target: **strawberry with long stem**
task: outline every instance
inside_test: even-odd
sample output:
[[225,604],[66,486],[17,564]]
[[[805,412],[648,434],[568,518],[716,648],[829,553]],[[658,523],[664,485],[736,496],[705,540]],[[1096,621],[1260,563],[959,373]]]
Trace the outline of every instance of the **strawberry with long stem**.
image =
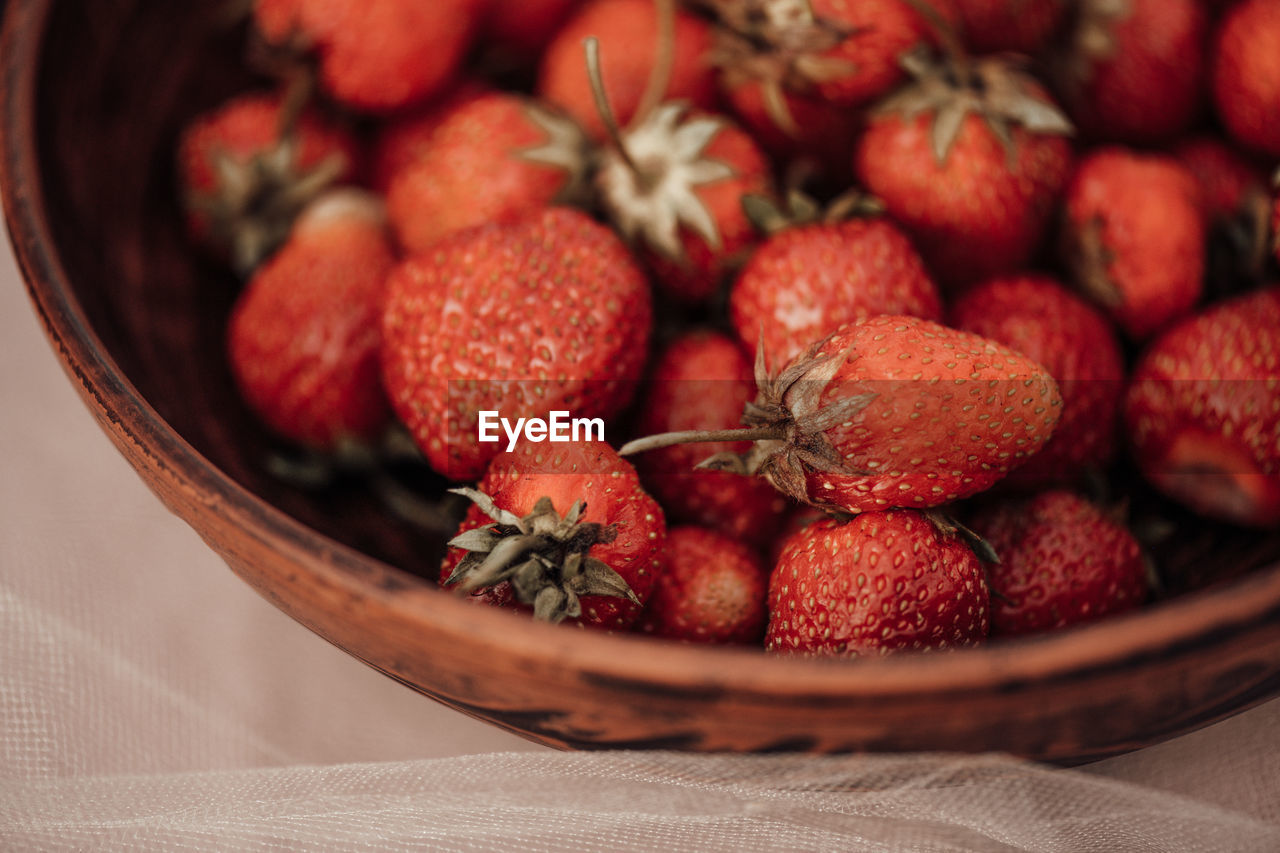
[[[616,117],[602,79],[599,42],[592,37],[585,42],[587,72],[599,116],[607,130],[609,144],[600,152],[595,181],[601,205],[622,236],[633,244],[654,273],[658,286],[675,300],[691,303],[706,302],[715,292],[722,279],[756,240],[756,233],[741,207],[744,195],[770,193],[769,163],[751,137],[721,117],[689,110],[681,103],[661,102],[670,63],[665,60],[654,69],[647,92],[631,124],[623,130]],[[671,1],[660,4],[663,21],[669,21],[673,13]],[[670,40],[669,22],[661,40]]]
[[679,432],[643,438],[623,446],[623,456],[679,443],[752,440],[752,448],[744,454],[721,454],[703,462],[704,466],[763,476],[779,490],[802,503],[853,513],[896,507],[932,508],[984,491],[1040,449],[1052,433],[1061,412],[1061,394],[1045,367],[995,342],[914,317],[882,316],[840,328],[774,376],[768,370],[762,348],[756,359],[757,399],[745,408],[742,429],[700,432]]

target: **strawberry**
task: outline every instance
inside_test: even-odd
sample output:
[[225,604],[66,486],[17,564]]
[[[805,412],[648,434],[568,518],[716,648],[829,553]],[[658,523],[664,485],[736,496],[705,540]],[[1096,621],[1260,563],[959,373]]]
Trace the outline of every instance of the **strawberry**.
[[328,93],[343,104],[362,111],[387,112],[422,102],[442,91],[457,70],[470,43],[479,8],[476,0],[253,0],[253,15],[259,33],[270,44],[290,50],[313,52],[317,56],[321,82]]
[[385,195],[396,176],[423,156],[443,119],[461,105],[489,92],[489,86],[478,80],[465,79],[457,84],[445,97],[422,106],[390,117],[377,125],[369,154],[370,185],[375,192]]
[[489,605],[532,610],[534,618],[608,630],[626,630],[634,624],[663,570],[666,527],[661,508],[641,487],[634,469],[604,442],[575,442],[549,445],[526,443],[495,457],[477,488],[454,489],[473,501],[443,561],[440,582]]
[[1226,13],[1213,40],[1210,74],[1214,102],[1219,116],[1229,133],[1241,144],[1274,157],[1280,157],[1280,5],[1272,0],[1242,0]]
[[1202,102],[1208,16],[1201,0],[1079,0],[1075,21],[1059,56],[1054,59],[1055,79],[1073,120],[1082,132],[1095,139],[1138,144],[1166,141],[1186,130],[1196,118]]
[[980,561],[961,539],[941,531],[925,513],[903,509],[866,513],[846,522],[828,519],[807,526],[788,540],[769,579],[766,647],[769,651],[852,657],[887,653],[904,649],[937,649],[978,644],[989,632],[989,595]]
[[386,278],[394,263],[380,200],[364,192],[344,189],[331,191],[307,207],[281,250],[255,273],[236,303],[228,327],[228,353],[231,370],[244,399],[263,421],[280,435],[317,450],[336,450],[351,442],[373,443],[390,417],[390,410],[379,379],[379,326]]
[[1006,51],[1035,54],[1043,47],[1063,19],[1068,6],[1067,0],[955,0],[966,44],[972,50],[978,53],[992,53]]
[[178,146],[177,167],[189,234],[232,264],[241,274],[247,274],[288,237],[293,222],[302,209],[331,183],[356,180],[362,162],[354,137],[310,110],[300,111],[281,94],[254,93],[235,97],[213,111],[200,115],[184,129]]
[[854,172],[909,233],[941,283],[956,287],[1022,267],[1036,252],[1058,196],[1070,173],[1071,148],[1064,137],[1071,127],[1037,84],[1001,59],[953,60],[934,65],[916,54],[907,63],[918,81],[879,105],[856,151]]
[[773,113],[777,109],[769,99],[764,85],[748,83],[731,88],[724,94],[733,115],[767,153],[780,163],[799,164],[818,173],[833,185],[844,185],[850,182],[849,152],[853,147],[862,128],[862,114],[845,106],[802,95],[788,94],[786,98],[787,115],[779,121]]
[[[608,130],[594,103],[592,84],[583,64],[583,42],[591,36],[601,44],[603,86],[613,110],[622,127],[643,116],[641,108],[661,98],[685,101],[697,108],[711,109],[716,103],[716,86],[713,72],[703,59],[710,49],[710,25],[682,10],[674,14],[669,37],[663,31],[664,14],[653,0],[588,0],[558,33],[543,55],[536,90],[539,96],[563,109],[581,124],[591,137],[602,141]],[[649,92],[655,66],[667,66],[656,92]]]
[[[709,0],[718,17],[713,61],[720,70],[721,84],[732,103],[739,107],[752,102],[763,104],[772,123],[796,136],[806,133],[791,100],[811,100],[847,110],[867,104],[889,91],[903,79],[899,57],[920,45],[935,42],[934,23],[943,19],[937,13],[927,16],[910,0],[812,0],[800,4],[791,0]],[[753,126],[765,124],[757,119],[750,122]],[[748,117],[760,113],[743,110]],[[955,16],[949,3],[945,10]]]
[[1081,161],[1067,191],[1063,243],[1077,286],[1106,309],[1129,336],[1140,341],[1152,335],[1189,312],[1200,298],[1205,264],[1206,227],[1195,178],[1177,161],[1164,155],[1142,154],[1115,147],[1095,150]]
[[[737,425],[744,407],[754,397],[751,364],[733,340],[719,333],[696,329],[673,340],[655,362],[641,409],[639,427],[642,433],[729,428]],[[708,447],[677,445],[644,455],[639,463],[642,479],[672,519],[714,529],[736,540],[762,545],[770,539],[786,509],[786,501],[764,481],[721,471],[693,470],[700,461],[717,452],[743,452],[750,444],[728,442]]]
[[399,242],[409,252],[422,252],[449,233],[493,221],[508,221],[553,204],[581,201],[584,193],[588,156],[586,139],[574,123],[521,96],[493,91],[462,101],[442,115],[433,135],[422,145],[415,161],[398,172],[388,191],[388,213]]
[[981,509],[973,518],[972,526],[1000,556],[1000,562],[989,567],[987,578],[992,591],[992,634],[1019,635],[1055,630],[1133,609],[1142,604],[1147,592],[1146,571],[1139,544],[1127,529],[1096,506],[1069,491],[1047,491],[1028,499],[1010,500]]
[[1185,138],[1174,145],[1171,153],[1191,172],[1200,189],[1200,199],[1209,220],[1226,219],[1237,215],[1248,206],[1254,196],[1266,194],[1267,180],[1265,171],[1222,140],[1208,135]]
[[881,314],[906,314],[940,321],[942,309],[938,289],[908,238],[893,223],[881,218],[858,218],[841,221],[841,206],[833,207],[823,219],[814,205],[793,194],[791,215],[785,215],[766,202],[754,201],[762,225],[769,233],[744,266],[734,282],[730,297],[730,315],[736,333],[749,350],[761,344],[770,360],[786,363],[842,324]]
[[649,286],[625,247],[610,231],[578,211],[550,207],[512,223],[493,223],[453,234],[423,254],[404,262],[390,274],[384,322],[383,373],[395,409],[435,469],[456,480],[475,480],[500,446],[478,441],[478,412],[492,409],[511,420],[567,409],[576,417],[610,417],[625,405],[643,367],[652,321]]
[[765,606],[767,571],[754,552],[733,539],[705,528],[688,526],[671,528],[667,537],[666,564],[640,621],[638,630],[655,636],[696,643],[721,644],[758,644],[763,636],[766,620]]
[[745,430],[654,436],[629,443],[619,452],[626,455],[675,443],[753,439],[755,445],[744,455],[720,454],[707,463],[740,473],[762,475],[787,496],[812,505],[853,513],[897,507],[931,508],[984,491],[1044,445],[1059,418],[1062,401],[1054,380],[1041,365],[993,341],[913,317],[886,315],[843,326],[771,378],[760,353],[755,364],[759,396],[744,412]]
[[616,228],[653,270],[655,283],[666,295],[685,303],[707,302],[715,293],[720,283],[757,240],[757,234],[742,208],[743,197],[771,192],[769,164],[750,136],[719,116],[686,112],[683,106],[669,103],[658,106],[641,123],[619,134],[615,143],[603,150],[595,180],[601,203]]
[[1172,153],[1194,176],[1200,191],[1200,200],[1209,226],[1209,243],[1206,261],[1208,282],[1214,296],[1216,291],[1227,290],[1239,280],[1252,284],[1260,283],[1268,252],[1270,205],[1265,172],[1256,164],[1220,139],[1209,136],[1198,136],[1184,139],[1173,147]]
[[1084,471],[1100,471],[1110,462],[1115,450],[1118,412],[1123,389],[1124,365],[1118,340],[1106,316],[1050,278],[1042,275],[1022,275],[988,280],[969,291],[952,306],[950,318],[954,327],[997,341],[1044,365],[1057,382],[1063,399],[1061,420],[1045,447],[1009,476],[1006,483],[1023,488],[1076,481]]
[[483,20],[482,40],[493,49],[505,52],[521,60],[537,58],[543,51],[582,0],[487,0],[488,7]]
[[1134,371],[1125,406],[1125,420],[1134,455],[1147,479],[1168,495],[1201,514],[1243,525],[1270,527],[1280,525],[1280,286],[1274,286],[1221,303],[1170,328],[1148,348]]

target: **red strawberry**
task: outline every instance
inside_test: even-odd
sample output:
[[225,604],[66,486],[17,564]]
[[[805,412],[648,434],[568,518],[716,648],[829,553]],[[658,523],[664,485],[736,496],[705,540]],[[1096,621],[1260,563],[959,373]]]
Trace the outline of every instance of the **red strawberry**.
[[552,40],[574,9],[580,4],[580,0],[487,0],[488,7],[484,20],[483,41],[494,49],[502,51],[522,60],[538,57]]
[[1221,303],[1174,326],[1150,346],[1135,369],[1126,402],[1125,419],[1134,454],[1145,476],[1165,493],[1202,514],[1244,525],[1268,527],[1280,525],[1280,287],[1275,286]]
[[652,320],[649,286],[625,248],[609,230],[575,210],[550,207],[513,223],[487,225],[450,235],[427,253],[402,263],[390,276],[384,320],[383,374],[396,410],[435,469],[456,480],[474,480],[498,451],[499,444],[478,442],[478,412],[491,409],[512,420],[566,409],[575,417],[610,417],[625,405],[644,364]]
[[385,281],[394,263],[380,200],[356,190],[334,190],[312,203],[298,220],[287,243],[256,272],[234,308],[228,330],[228,353],[233,374],[244,399],[269,427],[289,439],[320,450],[335,450],[348,442],[373,442],[389,419],[390,411],[379,377],[379,329]]
[[1206,228],[1194,176],[1176,160],[1162,155],[1147,155],[1112,147],[1096,150],[1081,161],[1067,192],[1064,243],[1077,285],[1107,310],[1131,337],[1141,340],[1150,336],[1193,309],[1201,294],[1205,262]]
[[[745,405],[755,396],[750,362],[730,337],[706,330],[684,333],[667,347],[655,363],[641,410],[639,428],[643,434],[685,430],[723,429],[737,426]],[[722,471],[694,470],[697,464],[716,452],[745,452],[749,442],[727,442],[711,446],[677,445],[647,454],[638,463],[644,482],[671,518],[718,530],[731,538],[759,545],[768,541],[786,513],[786,501],[767,482]]]
[[[935,23],[908,0],[811,0],[802,4],[789,0],[713,0],[708,3],[718,14],[714,62],[721,70],[722,86],[735,104],[757,100],[763,101],[775,123],[784,128],[803,128],[790,109],[790,98],[796,96],[847,108],[862,106],[886,93],[904,78],[899,57],[920,45],[936,42]],[[954,10],[947,3],[944,11],[954,18]]]
[[769,620],[765,643],[770,651],[854,657],[906,649],[936,649],[979,644],[989,631],[989,593],[980,561],[958,537],[940,532],[928,516],[910,509],[866,513],[846,522],[826,520],[807,526],[788,540],[769,580]]
[[885,219],[856,218],[840,222],[838,210],[824,222],[802,213],[788,218],[765,207],[766,227],[773,231],[753,253],[734,282],[730,297],[731,320],[739,338],[749,350],[761,344],[770,361],[786,363],[841,325],[879,314],[906,314],[940,321],[942,308],[938,290],[915,249],[897,227]]
[[1037,53],[1061,22],[1068,7],[1068,0],[955,0],[967,46],[977,53],[992,53],[1004,51],[1014,51],[1029,54]]
[[742,209],[743,196],[770,193],[771,181],[768,162],[749,135],[722,118],[703,114],[687,114],[680,104],[662,104],[637,125],[623,132],[616,143],[602,152],[596,181],[601,203],[621,234],[633,243],[654,272],[655,283],[667,295],[682,302],[695,303],[710,300],[722,280],[756,241],[758,235]]
[[421,252],[452,232],[494,221],[509,221],[555,203],[567,203],[582,200],[587,168],[587,141],[575,123],[527,99],[501,91],[479,95],[454,105],[440,120],[433,135],[421,148],[415,161],[398,172],[388,191],[388,213],[399,242],[409,252]]
[[771,111],[776,109],[768,98],[765,87],[757,83],[749,83],[728,89],[726,97],[734,115],[760,146],[780,163],[798,163],[815,170],[834,185],[849,184],[850,174],[849,151],[853,148],[863,124],[861,112],[844,106],[797,94],[788,94],[786,100],[787,116],[782,119],[782,127]]
[[918,81],[879,106],[855,154],[854,169],[860,179],[906,229],[942,283],[961,285],[1021,268],[1038,249],[1055,202],[1070,173],[1071,148],[1064,136],[1071,128],[1038,85],[997,58],[932,65],[914,55],[909,64]]
[[1057,381],[1063,399],[1062,416],[1052,437],[1043,449],[1010,475],[1007,483],[1021,487],[1076,481],[1086,470],[1102,470],[1114,456],[1118,411],[1123,390],[1124,364],[1114,330],[1102,314],[1050,278],[1039,275],[1024,275],[990,280],[970,290],[952,306],[951,323],[954,327],[997,341],[1042,364]]
[[634,624],[662,572],[666,527],[660,506],[643,491],[633,468],[604,442],[522,445],[495,458],[477,489],[455,489],[473,501],[444,560],[440,582],[495,606],[532,609],[535,618],[610,630],[625,630]]
[[1243,0],[1232,7],[1225,15],[1214,38],[1211,63],[1212,90],[1217,111],[1228,131],[1240,144],[1280,158],[1280,5],[1272,0]]
[[666,564],[640,621],[639,630],[656,636],[696,643],[723,644],[758,644],[763,636],[766,619],[765,603],[767,572],[755,553],[732,538],[704,528],[690,526],[671,528],[667,539]]
[[1074,25],[1056,65],[1058,85],[1074,122],[1091,138],[1140,144],[1165,141],[1186,130],[1197,116],[1202,100],[1208,15],[1200,0],[1080,0]]
[[427,150],[442,120],[460,106],[490,91],[487,85],[477,80],[463,80],[447,96],[417,109],[389,117],[377,126],[369,156],[370,185],[375,191],[385,195],[396,175],[420,159]]
[[1061,399],[1054,380],[1041,365],[992,341],[913,317],[885,315],[842,327],[775,377],[768,376],[762,358],[757,359],[758,398],[743,413],[747,430],[693,436],[678,433],[638,440],[621,448],[624,455],[680,442],[754,438],[755,445],[745,456],[721,455],[714,460],[724,469],[765,476],[783,493],[803,502],[854,513],[900,507],[932,508],[985,490],[1043,446],[1061,414]]
[[1146,573],[1139,545],[1127,529],[1091,503],[1068,491],[1049,491],[1027,500],[1010,500],[983,509],[973,518],[972,527],[999,554],[1000,562],[989,567],[987,576],[992,592],[992,634],[1019,635],[1059,629],[1136,608],[1143,602],[1147,590]]
[[402,108],[425,100],[442,91],[456,71],[469,45],[479,8],[476,0],[254,0],[253,12],[257,28],[269,44],[316,53],[323,86],[335,99],[356,109],[381,112]]
[[1264,171],[1222,140],[1208,136],[1198,136],[1184,140],[1173,147],[1173,153],[1196,179],[1200,192],[1200,199],[1209,227],[1209,242],[1206,260],[1207,272],[1206,279],[1212,296],[1223,290],[1229,291],[1240,283],[1255,285],[1261,281],[1269,249],[1270,200]]
[[[591,84],[583,60],[583,43],[586,38],[595,37],[601,45],[603,86],[619,124],[625,127],[637,118],[656,64],[661,64],[661,16],[653,0],[588,0],[560,31],[543,56],[536,92],[543,98],[567,111],[595,139],[604,139],[608,131],[595,105]],[[716,102],[715,76],[704,58],[710,47],[710,25],[680,10],[674,17],[671,63],[665,87],[653,97],[687,101],[697,108],[710,109]]]
[[279,94],[239,95],[210,113],[202,114],[184,130],[179,144],[177,169],[190,234],[230,261],[239,272],[247,274],[284,241],[300,211],[331,183],[355,180],[361,167],[357,144],[350,134],[311,111],[287,116],[284,97]]
[[1196,136],[1182,140],[1173,147],[1172,153],[1192,174],[1200,189],[1200,199],[1209,220],[1226,219],[1238,215],[1255,195],[1265,195],[1267,183],[1265,171],[1224,142],[1212,136]]

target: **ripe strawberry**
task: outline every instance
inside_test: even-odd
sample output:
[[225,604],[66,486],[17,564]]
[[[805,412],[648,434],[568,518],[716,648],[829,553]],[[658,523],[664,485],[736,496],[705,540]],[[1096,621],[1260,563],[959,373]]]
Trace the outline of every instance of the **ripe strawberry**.
[[972,50],[978,53],[993,53],[1007,51],[1035,54],[1043,47],[1063,19],[1068,7],[1068,0],[955,0],[966,44]]
[[331,183],[356,180],[362,162],[352,135],[310,110],[295,114],[281,94],[257,93],[237,96],[210,113],[203,114],[184,129],[178,147],[177,167],[189,234],[229,261],[239,273],[247,274],[287,238],[294,220],[304,207]]
[[1076,481],[1086,470],[1099,471],[1109,463],[1115,451],[1118,412],[1123,391],[1124,365],[1120,347],[1110,323],[1100,312],[1045,275],[1023,275],[990,280],[973,288],[952,306],[951,326],[997,341],[1044,365],[1057,382],[1063,399],[1061,419],[1046,446],[1008,477],[1008,484],[1024,488]]
[[1139,144],[1166,141],[1186,130],[1197,116],[1202,102],[1208,16],[1201,0],[1080,0],[1072,30],[1055,64],[1058,87],[1071,116],[1081,131],[1095,139]]
[[398,172],[388,191],[388,213],[399,242],[408,252],[421,252],[452,232],[494,221],[508,221],[553,204],[579,201],[583,197],[588,157],[586,140],[574,122],[518,95],[492,91],[455,104],[440,120],[434,134],[423,144],[415,161]]
[[998,58],[933,65],[914,55],[909,64],[918,81],[887,100],[876,110],[856,152],[853,168],[862,182],[906,229],[942,284],[959,286],[1023,267],[1038,248],[1058,196],[1070,173],[1071,148],[1064,136],[1071,128],[1037,84]]
[[1053,431],[1062,407],[1055,381],[1041,365],[995,342],[913,317],[886,315],[841,327],[773,378],[768,375],[761,354],[756,363],[759,397],[744,411],[745,430],[648,437],[623,446],[623,455],[681,442],[754,439],[754,447],[742,456],[721,454],[713,459],[717,467],[746,474],[760,473],[786,495],[814,505],[854,513],[900,507],[930,508],[984,491],[1040,448]]
[[1024,500],[1010,500],[981,509],[973,519],[972,526],[1000,556],[1000,562],[989,567],[987,577],[992,593],[992,634],[1017,635],[1044,632],[1090,621],[1139,607],[1147,593],[1146,573],[1140,547],[1130,532],[1098,507],[1069,491],[1049,491]]
[[1199,513],[1243,525],[1266,527],[1280,525],[1280,287],[1272,287],[1221,303],[1172,327],[1150,346],[1135,369],[1126,402],[1125,419],[1133,452],[1145,476],[1165,493]]
[[609,230],[575,210],[550,207],[512,223],[487,225],[450,235],[429,252],[402,263],[390,276],[384,322],[383,375],[396,410],[435,469],[456,480],[475,480],[498,450],[498,444],[478,442],[478,412],[497,409],[506,418],[545,416],[552,410],[568,410],[576,417],[610,417],[625,405],[643,367],[652,321],[649,285],[625,248]]
[[443,120],[461,105],[489,92],[489,86],[478,80],[467,79],[457,83],[445,97],[413,110],[389,117],[377,125],[369,154],[370,186],[378,193],[386,195],[394,178],[402,171],[420,159],[428,149],[437,129]]
[[[594,103],[591,84],[583,62],[583,40],[595,37],[601,46],[603,85],[619,124],[625,127],[635,119],[644,118],[636,112],[642,106],[655,66],[662,63],[662,15],[653,0],[588,0],[551,41],[543,57],[536,90],[539,96],[567,111],[594,139],[603,140],[608,130]],[[652,97],[686,101],[697,108],[710,109],[717,99],[714,75],[704,58],[710,47],[710,25],[681,10],[674,15],[669,72],[665,74],[667,84]]]
[[742,208],[743,196],[767,194],[771,191],[770,165],[750,136],[722,118],[704,114],[687,114],[680,104],[662,104],[601,153],[596,183],[602,206],[623,237],[636,245],[638,253],[653,270],[655,283],[667,295],[683,303],[707,302],[715,293],[722,279],[732,270],[759,237]]
[[[719,15],[713,61],[721,70],[721,85],[736,107],[755,100],[764,104],[774,124],[795,134],[804,126],[790,108],[792,97],[812,100],[847,109],[859,107],[885,94],[904,79],[899,57],[919,46],[937,41],[933,20],[921,14],[915,3],[904,0],[812,0],[802,3],[786,0],[711,0],[709,4]],[[943,8],[954,19],[954,10],[948,2]]]
[[844,106],[797,94],[787,94],[786,99],[787,116],[782,119],[782,127],[771,111],[777,109],[768,98],[765,87],[758,83],[748,83],[729,89],[725,95],[733,115],[763,149],[779,163],[800,164],[813,170],[835,186],[846,185],[851,181],[849,154],[855,144],[863,124],[862,113]]
[[[642,434],[687,430],[723,429],[737,426],[745,405],[755,396],[750,363],[733,339],[715,332],[700,330],[682,334],[659,356],[651,374],[640,415],[639,428]],[[638,464],[644,483],[673,519],[717,530],[733,539],[763,546],[777,530],[788,503],[767,482],[722,471],[694,470],[698,463],[717,452],[741,452],[749,449],[749,442],[725,442],[711,446],[677,445],[646,454]]]
[[1149,337],[1191,310],[1201,296],[1205,259],[1206,228],[1194,176],[1174,158],[1111,147],[1095,150],[1081,161],[1067,191],[1063,242],[1077,285],[1110,313],[1127,334],[1138,340]]
[[426,100],[442,90],[456,71],[469,45],[480,6],[476,0],[254,0],[253,12],[258,31],[269,44],[300,51],[314,52],[318,59],[321,82],[328,93],[343,104],[359,110],[382,112],[403,108]]
[[879,314],[904,314],[940,321],[942,308],[938,290],[915,249],[898,228],[886,219],[857,218],[839,222],[840,211],[835,209],[821,222],[815,206],[807,211],[795,211],[790,218],[767,207],[761,212],[769,221],[761,223],[771,232],[748,260],[734,282],[730,297],[731,320],[740,340],[750,350],[761,344],[770,361],[786,363],[841,325]]
[[1272,0],[1243,0],[1232,7],[1225,15],[1214,38],[1210,71],[1213,95],[1217,111],[1228,131],[1240,144],[1280,158],[1280,5]]
[[634,469],[604,442],[544,444],[525,443],[494,458],[477,489],[454,489],[473,501],[443,562],[440,582],[492,605],[532,610],[535,618],[609,630],[626,630],[634,624],[663,570],[666,527],[661,508],[642,489]]
[[1267,184],[1266,172],[1220,139],[1210,136],[1194,136],[1182,140],[1173,146],[1172,153],[1192,174],[1200,189],[1200,199],[1209,220],[1226,219],[1238,215],[1255,195],[1265,195]]
[[937,649],[978,644],[989,632],[989,593],[980,561],[958,537],[942,533],[925,514],[908,509],[866,513],[846,522],[826,520],[807,526],[788,540],[770,577],[768,598],[769,620],[765,642],[769,651],[852,657],[910,649]]
[[666,566],[640,619],[638,630],[655,636],[697,643],[722,644],[758,644],[763,636],[766,620],[765,602],[768,573],[754,552],[728,536],[700,527],[672,527],[667,537]]
[[1253,286],[1261,281],[1269,249],[1270,200],[1264,171],[1223,141],[1211,136],[1198,136],[1185,139],[1173,147],[1172,153],[1195,177],[1209,230],[1206,279],[1212,297],[1219,291],[1231,291],[1240,282]]
[[509,54],[520,60],[532,59],[540,56],[581,0],[487,0],[487,8],[483,22],[482,41],[492,48]]
[[244,399],[269,427],[293,441],[321,450],[335,450],[349,442],[373,442],[389,419],[390,411],[379,377],[379,326],[386,278],[394,263],[380,200],[364,192],[345,189],[331,191],[307,207],[281,250],[255,273],[235,306],[228,328],[228,352],[231,369]]

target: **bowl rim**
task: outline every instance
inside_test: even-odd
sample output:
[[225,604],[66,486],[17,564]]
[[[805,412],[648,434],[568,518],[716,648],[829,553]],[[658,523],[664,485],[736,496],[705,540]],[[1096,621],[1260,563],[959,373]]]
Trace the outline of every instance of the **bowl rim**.
[[[473,605],[408,573],[332,540],[256,497],[199,454],[156,412],[121,371],[90,326],[70,286],[49,226],[38,165],[35,99],[45,27],[52,0],[5,3],[0,52],[0,189],[7,228],[34,310],[63,367],[105,431],[123,453],[125,446],[154,462],[161,478],[225,522],[284,555],[318,581],[364,599],[367,604],[456,637],[487,644],[492,652],[526,660],[554,658],[560,665],[649,689],[704,691],[709,685],[780,701],[802,697],[833,700],[851,697],[934,695],[994,686],[1012,690],[1032,682],[1073,681],[1126,668],[1141,660],[1163,659],[1228,643],[1264,622],[1280,619],[1280,565],[1264,567],[1246,576],[1072,630],[931,654],[907,654],[850,661],[772,655],[755,648],[706,647],[659,641],[643,636],[594,634],[584,643],[579,632],[537,623],[517,614]],[[393,576],[395,588],[420,588],[424,595],[398,596],[376,580]]]

